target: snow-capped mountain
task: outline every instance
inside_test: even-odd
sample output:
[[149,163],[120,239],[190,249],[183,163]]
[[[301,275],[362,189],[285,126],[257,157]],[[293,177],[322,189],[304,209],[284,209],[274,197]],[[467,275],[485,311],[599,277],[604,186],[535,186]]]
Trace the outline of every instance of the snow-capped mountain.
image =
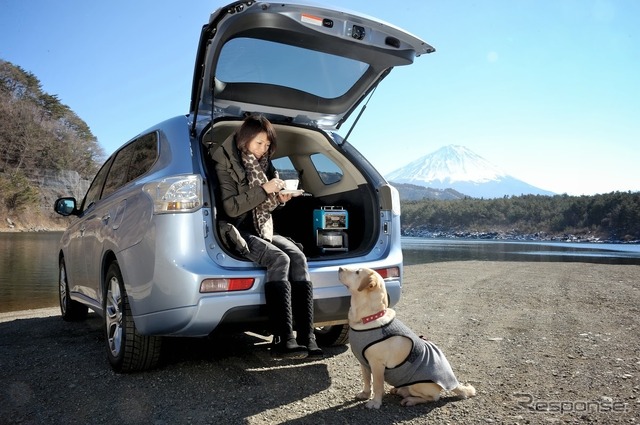
[[553,195],[554,193],[538,188],[510,176],[493,164],[463,146],[449,145],[416,160],[403,167],[392,172],[385,177],[390,183],[404,183],[439,189],[451,188],[468,196],[479,198],[496,198],[506,196],[518,196],[526,194]]

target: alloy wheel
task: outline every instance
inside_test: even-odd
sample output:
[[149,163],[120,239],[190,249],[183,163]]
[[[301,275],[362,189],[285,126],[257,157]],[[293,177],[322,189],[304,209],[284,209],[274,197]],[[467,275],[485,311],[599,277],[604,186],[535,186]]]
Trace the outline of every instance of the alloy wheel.
[[112,276],[108,284],[108,290],[106,296],[105,314],[106,324],[106,330],[109,349],[114,357],[118,357],[122,349],[123,339],[122,306],[122,296],[120,288],[120,283],[116,276]]

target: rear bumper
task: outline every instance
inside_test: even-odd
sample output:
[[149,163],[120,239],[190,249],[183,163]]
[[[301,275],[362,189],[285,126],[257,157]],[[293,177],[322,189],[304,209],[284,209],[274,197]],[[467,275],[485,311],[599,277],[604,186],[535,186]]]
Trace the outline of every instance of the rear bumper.
[[[246,331],[251,330],[263,330],[267,328],[268,320],[262,294],[229,293],[203,297],[196,306],[188,306],[141,315],[134,317],[137,329],[140,333],[148,335],[187,336],[193,337],[206,336],[218,328]],[[314,289],[314,318],[317,326],[342,323],[347,323],[347,316],[350,305],[350,297],[345,288],[344,295],[336,296],[328,295],[344,288],[335,287]],[[401,289],[399,281],[387,281],[386,284],[391,306],[397,303],[400,298]]]

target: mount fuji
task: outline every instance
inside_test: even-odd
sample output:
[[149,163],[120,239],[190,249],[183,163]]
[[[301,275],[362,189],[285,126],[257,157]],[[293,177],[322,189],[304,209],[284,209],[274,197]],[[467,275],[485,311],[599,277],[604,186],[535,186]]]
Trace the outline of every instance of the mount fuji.
[[449,145],[416,160],[388,174],[385,178],[393,184],[409,184],[437,189],[451,189],[474,198],[497,198],[507,196],[518,196],[527,194],[542,195],[554,195],[554,193],[536,187],[510,176],[493,164],[463,146],[455,145]]

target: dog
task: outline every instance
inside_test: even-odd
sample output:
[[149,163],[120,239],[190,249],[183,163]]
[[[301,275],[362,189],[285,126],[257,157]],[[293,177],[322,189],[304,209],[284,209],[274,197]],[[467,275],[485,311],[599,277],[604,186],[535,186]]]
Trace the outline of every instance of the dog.
[[[436,345],[426,339],[419,337],[398,319],[394,310],[388,307],[388,298],[383,278],[374,270],[365,268],[353,269],[339,267],[338,278],[348,289],[351,295],[350,308],[348,314],[350,343],[352,352],[360,362],[363,378],[363,391],[356,395],[356,399],[369,400],[365,407],[379,409],[382,403],[385,381],[394,387],[389,392],[402,396],[402,406],[410,406],[439,400],[442,389],[453,392],[461,398],[475,397],[476,392],[473,386],[459,383],[444,355]],[[373,398],[371,399],[372,378],[373,376]]]

